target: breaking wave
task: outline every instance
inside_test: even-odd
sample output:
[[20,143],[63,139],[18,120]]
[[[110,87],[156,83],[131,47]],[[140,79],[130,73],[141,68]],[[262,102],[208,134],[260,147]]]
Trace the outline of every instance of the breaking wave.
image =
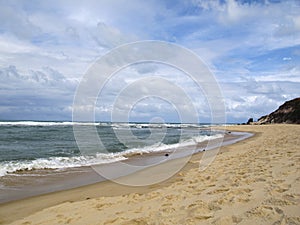
[[191,138],[191,139],[182,141],[182,142],[174,144],[163,144],[159,143],[154,145],[148,146],[141,148],[133,148],[122,152],[110,153],[98,153],[95,155],[82,155],[66,157],[56,157],[40,158],[29,160],[20,160],[4,161],[0,162],[0,177],[9,174],[17,172],[34,170],[51,169],[63,169],[94,165],[111,163],[128,159],[130,156],[134,155],[150,153],[157,152],[161,152],[169,150],[173,150],[178,148],[196,144],[197,143],[223,137],[223,134],[216,134],[211,136],[207,135],[203,135]]

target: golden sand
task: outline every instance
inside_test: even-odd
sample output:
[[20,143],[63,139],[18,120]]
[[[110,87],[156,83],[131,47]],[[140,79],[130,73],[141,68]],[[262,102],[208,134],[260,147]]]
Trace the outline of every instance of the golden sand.
[[[131,187],[119,185],[109,182],[105,182],[52,194],[45,195],[6,204],[0,206],[0,223],[23,224],[151,224],[241,224],[300,224],[300,125],[263,125],[253,126],[230,126],[225,129],[252,132],[256,136],[232,145],[223,147],[211,165],[204,171],[199,172],[199,162],[201,154],[194,155],[184,169],[165,182],[145,187]],[[142,177],[154,175],[152,171],[159,171],[163,173],[177,163],[179,159],[158,166],[153,170],[149,169],[122,179],[138,179]]]

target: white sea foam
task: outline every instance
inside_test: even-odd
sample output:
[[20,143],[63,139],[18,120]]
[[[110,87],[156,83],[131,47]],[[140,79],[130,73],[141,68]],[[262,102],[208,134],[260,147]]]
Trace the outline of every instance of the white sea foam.
[[119,161],[125,160],[132,155],[142,154],[172,150],[179,148],[197,144],[197,143],[223,137],[223,134],[216,134],[210,136],[206,135],[198,136],[188,140],[185,140],[179,143],[173,144],[163,144],[159,143],[154,145],[148,146],[141,148],[133,148],[122,152],[112,153],[99,153],[94,156],[83,156],[61,157],[57,157],[41,158],[32,160],[28,160],[10,161],[0,162],[0,177],[12,173],[19,171],[35,170],[44,169],[57,169],[72,168],[77,167],[88,166],[111,163]]
[[131,127],[142,128],[155,128],[168,127],[172,128],[181,127],[203,127],[203,125],[193,124],[180,124],[150,123],[119,123],[99,122],[70,122],[72,121],[56,122],[36,121],[0,121],[0,126],[9,126],[7,125],[16,126],[55,126],[82,125],[95,125],[106,126],[110,126],[118,128],[127,128]]
[[0,126],[64,126],[81,125],[99,125],[99,123],[95,123],[81,122],[48,122],[30,121],[0,121]]
[[212,125],[193,124],[181,124],[163,123],[111,123],[113,124],[109,124],[114,128],[119,129],[138,128],[140,129],[143,128],[179,128],[199,128],[208,127]]
[[125,160],[126,158],[120,155],[116,155],[112,153],[104,154],[99,153],[95,156],[83,156],[61,157],[56,157],[42,158],[31,160],[22,160],[16,161],[0,162],[0,176],[3,176],[9,173],[13,173],[19,171],[35,170],[42,169],[56,169],[71,168],[85,166],[90,166],[99,164],[103,164],[110,163],[118,161]]
[[212,125],[210,124],[185,124],[163,123],[121,123],[99,122],[73,122],[69,121],[59,122],[33,121],[0,121],[0,126],[71,126],[75,125],[92,126],[98,125],[103,126],[110,126],[117,129],[128,128],[198,128],[209,127]]
[[194,145],[198,143],[215,139],[224,137],[223,136],[223,134],[217,134],[210,136],[206,135],[195,137],[191,139],[183,141],[179,143],[171,144],[161,144],[163,143],[156,144],[142,148],[135,148],[127,150],[121,153],[122,156],[129,156],[133,154],[142,154],[147,153],[160,152],[169,150],[173,150],[175,149],[184,147]]

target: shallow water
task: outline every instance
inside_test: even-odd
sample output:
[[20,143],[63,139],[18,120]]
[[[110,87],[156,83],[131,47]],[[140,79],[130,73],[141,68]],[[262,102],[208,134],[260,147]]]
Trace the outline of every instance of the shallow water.
[[[223,140],[223,131],[210,130],[207,125],[183,124],[97,124],[96,125],[99,136],[105,143],[105,149],[95,149],[85,152],[90,154],[82,155],[77,146],[73,134],[72,123],[38,122],[28,123],[30,122],[14,122],[6,123],[0,122],[0,151],[1,155],[0,164],[0,169],[2,172],[2,176],[0,180],[0,203],[50,192],[72,188],[105,180],[105,178],[96,173],[90,166],[99,166],[113,172],[112,176],[117,177],[126,175],[147,167],[177,158],[188,156],[196,152],[207,150],[207,140],[222,140],[215,145],[211,145],[210,148],[218,147]],[[127,140],[125,144],[120,142],[114,134],[115,129],[119,131],[126,131],[124,135],[128,135],[129,130],[135,138],[134,141],[130,141],[130,134],[128,137],[124,136]],[[133,170],[123,171],[118,163],[120,161],[138,167]],[[231,144],[231,140],[238,140],[235,135],[227,135],[227,144]],[[88,126],[95,126],[95,124],[78,124],[84,129]],[[247,136],[239,136],[244,139]],[[160,142],[155,142],[159,140],[163,140]]]
[[73,132],[73,123],[69,122],[33,122],[23,121],[19,122],[0,122],[0,177],[14,172],[38,169],[59,169],[86,166],[109,163],[124,160],[133,153],[146,153],[156,151],[161,151],[183,145],[199,142],[218,137],[222,134],[216,131],[212,131],[208,129],[202,129],[204,125],[182,124],[139,124],[133,123],[129,124],[115,123],[100,123],[96,124],[76,123],[82,131],[88,130],[90,126],[95,126],[99,137],[103,146],[99,147],[94,145],[93,140],[88,139],[85,150],[80,151],[75,140]]

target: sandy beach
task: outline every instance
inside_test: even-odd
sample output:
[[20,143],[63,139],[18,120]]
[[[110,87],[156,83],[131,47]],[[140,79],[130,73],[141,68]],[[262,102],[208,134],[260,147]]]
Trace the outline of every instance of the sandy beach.
[[[213,163],[205,171],[199,171],[199,162],[203,153],[195,154],[181,171],[162,183],[141,187],[124,186],[110,181],[103,182],[82,187],[29,198],[0,205],[0,224],[119,224],[234,224],[300,224],[300,125],[254,125],[230,126],[225,128],[229,131],[239,131],[255,133],[254,136],[235,144],[222,147]],[[122,178],[126,180],[146,179],[150,176],[159,176],[164,173],[169,173],[182,159],[177,159]]]

